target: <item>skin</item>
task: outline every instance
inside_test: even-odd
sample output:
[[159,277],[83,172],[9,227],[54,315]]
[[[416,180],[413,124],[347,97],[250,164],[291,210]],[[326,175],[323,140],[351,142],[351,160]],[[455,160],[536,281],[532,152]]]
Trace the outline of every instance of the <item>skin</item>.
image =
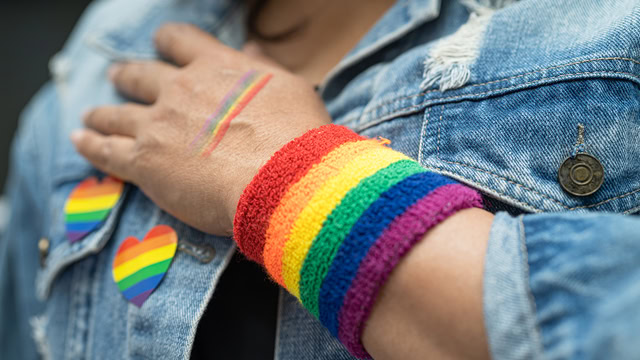
[[[239,197],[259,168],[274,152],[292,139],[313,128],[329,123],[330,118],[322,102],[304,79],[223,45],[209,35],[191,26],[176,24],[161,28],[157,33],[156,44],[158,51],[175,64],[151,61],[116,65],[109,70],[110,78],[120,92],[145,104],[128,103],[123,105],[98,107],[89,112],[83,119],[88,129],[71,134],[79,152],[100,169],[137,185],[160,207],[184,222],[211,234],[232,235],[232,222]],[[232,122],[222,141],[213,153],[204,158],[189,149],[189,145],[199,132],[205,120],[241,76],[251,70],[273,74],[273,78]]]
[[296,33],[285,40],[273,42],[250,39],[250,45],[257,45],[264,55],[294,73],[306,79],[311,84],[321,84],[326,75],[359,41],[376,21],[394,4],[396,0],[352,0],[348,1],[328,0],[269,0],[258,18],[257,27],[263,34],[281,34],[301,23],[305,25]]
[[[350,40],[325,50],[331,54],[321,65],[300,45],[287,50],[303,55],[288,57],[296,66],[278,61],[282,53],[253,41],[243,53],[226,47],[207,34],[189,25],[169,24],[158,30],[155,39],[157,50],[170,62],[150,61],[115,65],[108,74],[119,92],[139,102],[97,107],[83,117],[87,128],[73,132],[71,138],[78,151],[99,169],[135,184],[160,207],[182,221],[205,232],[218,235],[231,235],[236,206],[243,189],[274,152],[289,141],[310,129],[329,123],[331,119],[322,102],[310,85],[334,66],[329,59],[344,55],[362,34],[364,24],[355,25]],[[482,278],[484,255],[493,215],[481,209],[469,209],[455,214],[431,230],[394,270],[379,295],[362,337],[366,349],[377,359],[489,359],[482,309]],[[232,123],[221,143],[209,157],[202,157],[188,150],[188,145],[212,111],[240,76],[251,69],[271,73],[275,76]],[[385,10],[385,6],[378,6],[368,17],[371,23]],[[319,36],[313,23],[305,30],[308,37]],[[327,29],[324,36],[336,36]],[[269,18],[263,20],[268,28]]]

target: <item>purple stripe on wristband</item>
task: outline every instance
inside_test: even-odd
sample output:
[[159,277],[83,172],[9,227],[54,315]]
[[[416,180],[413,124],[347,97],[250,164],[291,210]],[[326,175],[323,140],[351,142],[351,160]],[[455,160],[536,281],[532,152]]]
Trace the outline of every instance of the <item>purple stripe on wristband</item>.
[[482,200],[480,194],[474,190],[459,184],[452,184],[440,187],[421,199],[394,220],[373,245],[361,263],[355,278],[345,296],[344,302],[339,315],[339,339],[357,358],[367,358],[371,357],[363,347],[360,339],[366,322],[369,316],[381,286],[386,282],[391,272],[404,256],[417,242],[421,240],[428,230],[458,211],[473,207],[482,207]]

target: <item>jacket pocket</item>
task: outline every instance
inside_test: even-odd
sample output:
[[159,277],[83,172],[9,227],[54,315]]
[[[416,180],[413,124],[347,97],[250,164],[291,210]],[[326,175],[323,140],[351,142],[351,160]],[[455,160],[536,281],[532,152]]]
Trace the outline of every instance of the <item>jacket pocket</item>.
[[[637,160],[640,156],[640,78],[632,71],[606,70],[604,65],[621,67],[634,65],[626,61],[613,62],[609,60],[601,62],[595,61],[601,68],[590,71],[570,67],[558,69],[559,73],[550,74],[536,73],[536,78],[520,77],[469,86],[456,91],[423,93],[412,97],[402,96],[396,101],[385,101],[383,105],[367,104],[370,110],[354,120],[341,122],[368,136],[382,136],[390,139],[392,147],[416,159],[424,166],[463,182],[503,202],[529,212],[568,211],[606,211],[631,214],[640,211],[640,166]],[[565,160],[580,153],[586,153],[597,159],[603,168],[604,178],[599,189],[589,196],[577,196],[564,191],[559,181],[559,170]],[[411,99],[416,105],[407,106],[406,99]]]
[[116,229],[119,216],[123,208],[129,186],[125,184],[122,192],[117,202],[110,211],[106,218],[99,225],[80,240],[72,243],[67,239],[66,230],[65,213],[64,209],[67,199],[74,188],[82,181],[88,177],[95,176],[101,179],[105,176],[93,170],[88,170],[83,167],[79,167],[74,170],[66,171],[63,175],[53,178],[53,189],[48,204],[48,218],[47,237],[50,243],[49,252],[36,278],[36,293],[41,300],[46,299],[57,276],[67,267],[73,263],[101,251],[107,243]]
[[[586,210],[632,213],[640,209],[640,167],[637,160],[640,156],[640,95],[637,83],[619,79],[591,78],[527,88],[500,96],[476,100],[444,103],[425,109],[419,154],[424,165],[465,182],[501,200],[524,210],[533,212],[548,211]],[[577,196],[562,189],[560,170],[565,160],[580,153],[586,153],[598,160],[604,169],[604,178],[600,187],[593,195]]]

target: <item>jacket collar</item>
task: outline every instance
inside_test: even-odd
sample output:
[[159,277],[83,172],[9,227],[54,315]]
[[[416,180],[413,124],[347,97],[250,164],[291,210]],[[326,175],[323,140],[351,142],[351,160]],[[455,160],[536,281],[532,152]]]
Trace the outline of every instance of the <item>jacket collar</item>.
[[[116,0],[124,3],[119,7],[128,11],[117,19],[106,26],[93,32],[87,39],[91,45],[102,50],[114,58],[151,58],[156,56],[152,41],[155,30],[165,22],[187,22],[196,25],[220,38],[224,42],[233,47],[240,47],[246,38],[244,26],[244,10],[239,1],[229,0]],[[440,9],[440,0],[398,0],[390,9],[370,30],[329,75],[328,78],[345,68],[350,66],[412,30],[421,24],[437,17]]]
[[[225,44],[235,48],[240,48],[246,40],[245,17],[245,10],[240,1],[235,0],[139,0],[135,1],[123,0],[111,0],[123,2],[113,7],[120,9],[127,8],[128,12],[116,20],[90,34],[86,40],[91,45],[115,60],[142,59],[156,58],[157,54],[153,45],[153,35],[156,29],[166,22],[189,22],[212,34]],[[437,17],[440,11],[440,0],[398,0],[369,31],[359,42],[327,75],[321,86],[321,94],[331,81],[369,56],[423,24]]]
[[101,51],[111,58],[118,60],[153,58],[157,57],[153,42],[154,33],[159,27],[168,22],[180,22],[191,23],[216,36],[220,40],[228,45],[237,48],[245,42],[244,19],[244,11],[240,1],[224,0],[112,0],[122,4],[113,4],[113,8],[120,9],[127,9],[126,14],[120,14],[116,19],[97,29],[88,35],[86,40],[89,45]]

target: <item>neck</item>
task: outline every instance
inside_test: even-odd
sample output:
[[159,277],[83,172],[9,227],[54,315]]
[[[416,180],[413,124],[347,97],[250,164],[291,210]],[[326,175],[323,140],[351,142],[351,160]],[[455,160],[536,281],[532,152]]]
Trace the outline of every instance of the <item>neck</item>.
[[[259,45],[263,53],[291,71],[304,77],[312,83],[320,83],[328,71],[340,61],[346,54],[389,8],[396,1],[392,0],[308,0],[304,1],[290,0],[271,0],[264,3],[254,20],[255,30],[264,36],[254,36],[251,40]],[[276,36],[282,33],[286,36]]]

